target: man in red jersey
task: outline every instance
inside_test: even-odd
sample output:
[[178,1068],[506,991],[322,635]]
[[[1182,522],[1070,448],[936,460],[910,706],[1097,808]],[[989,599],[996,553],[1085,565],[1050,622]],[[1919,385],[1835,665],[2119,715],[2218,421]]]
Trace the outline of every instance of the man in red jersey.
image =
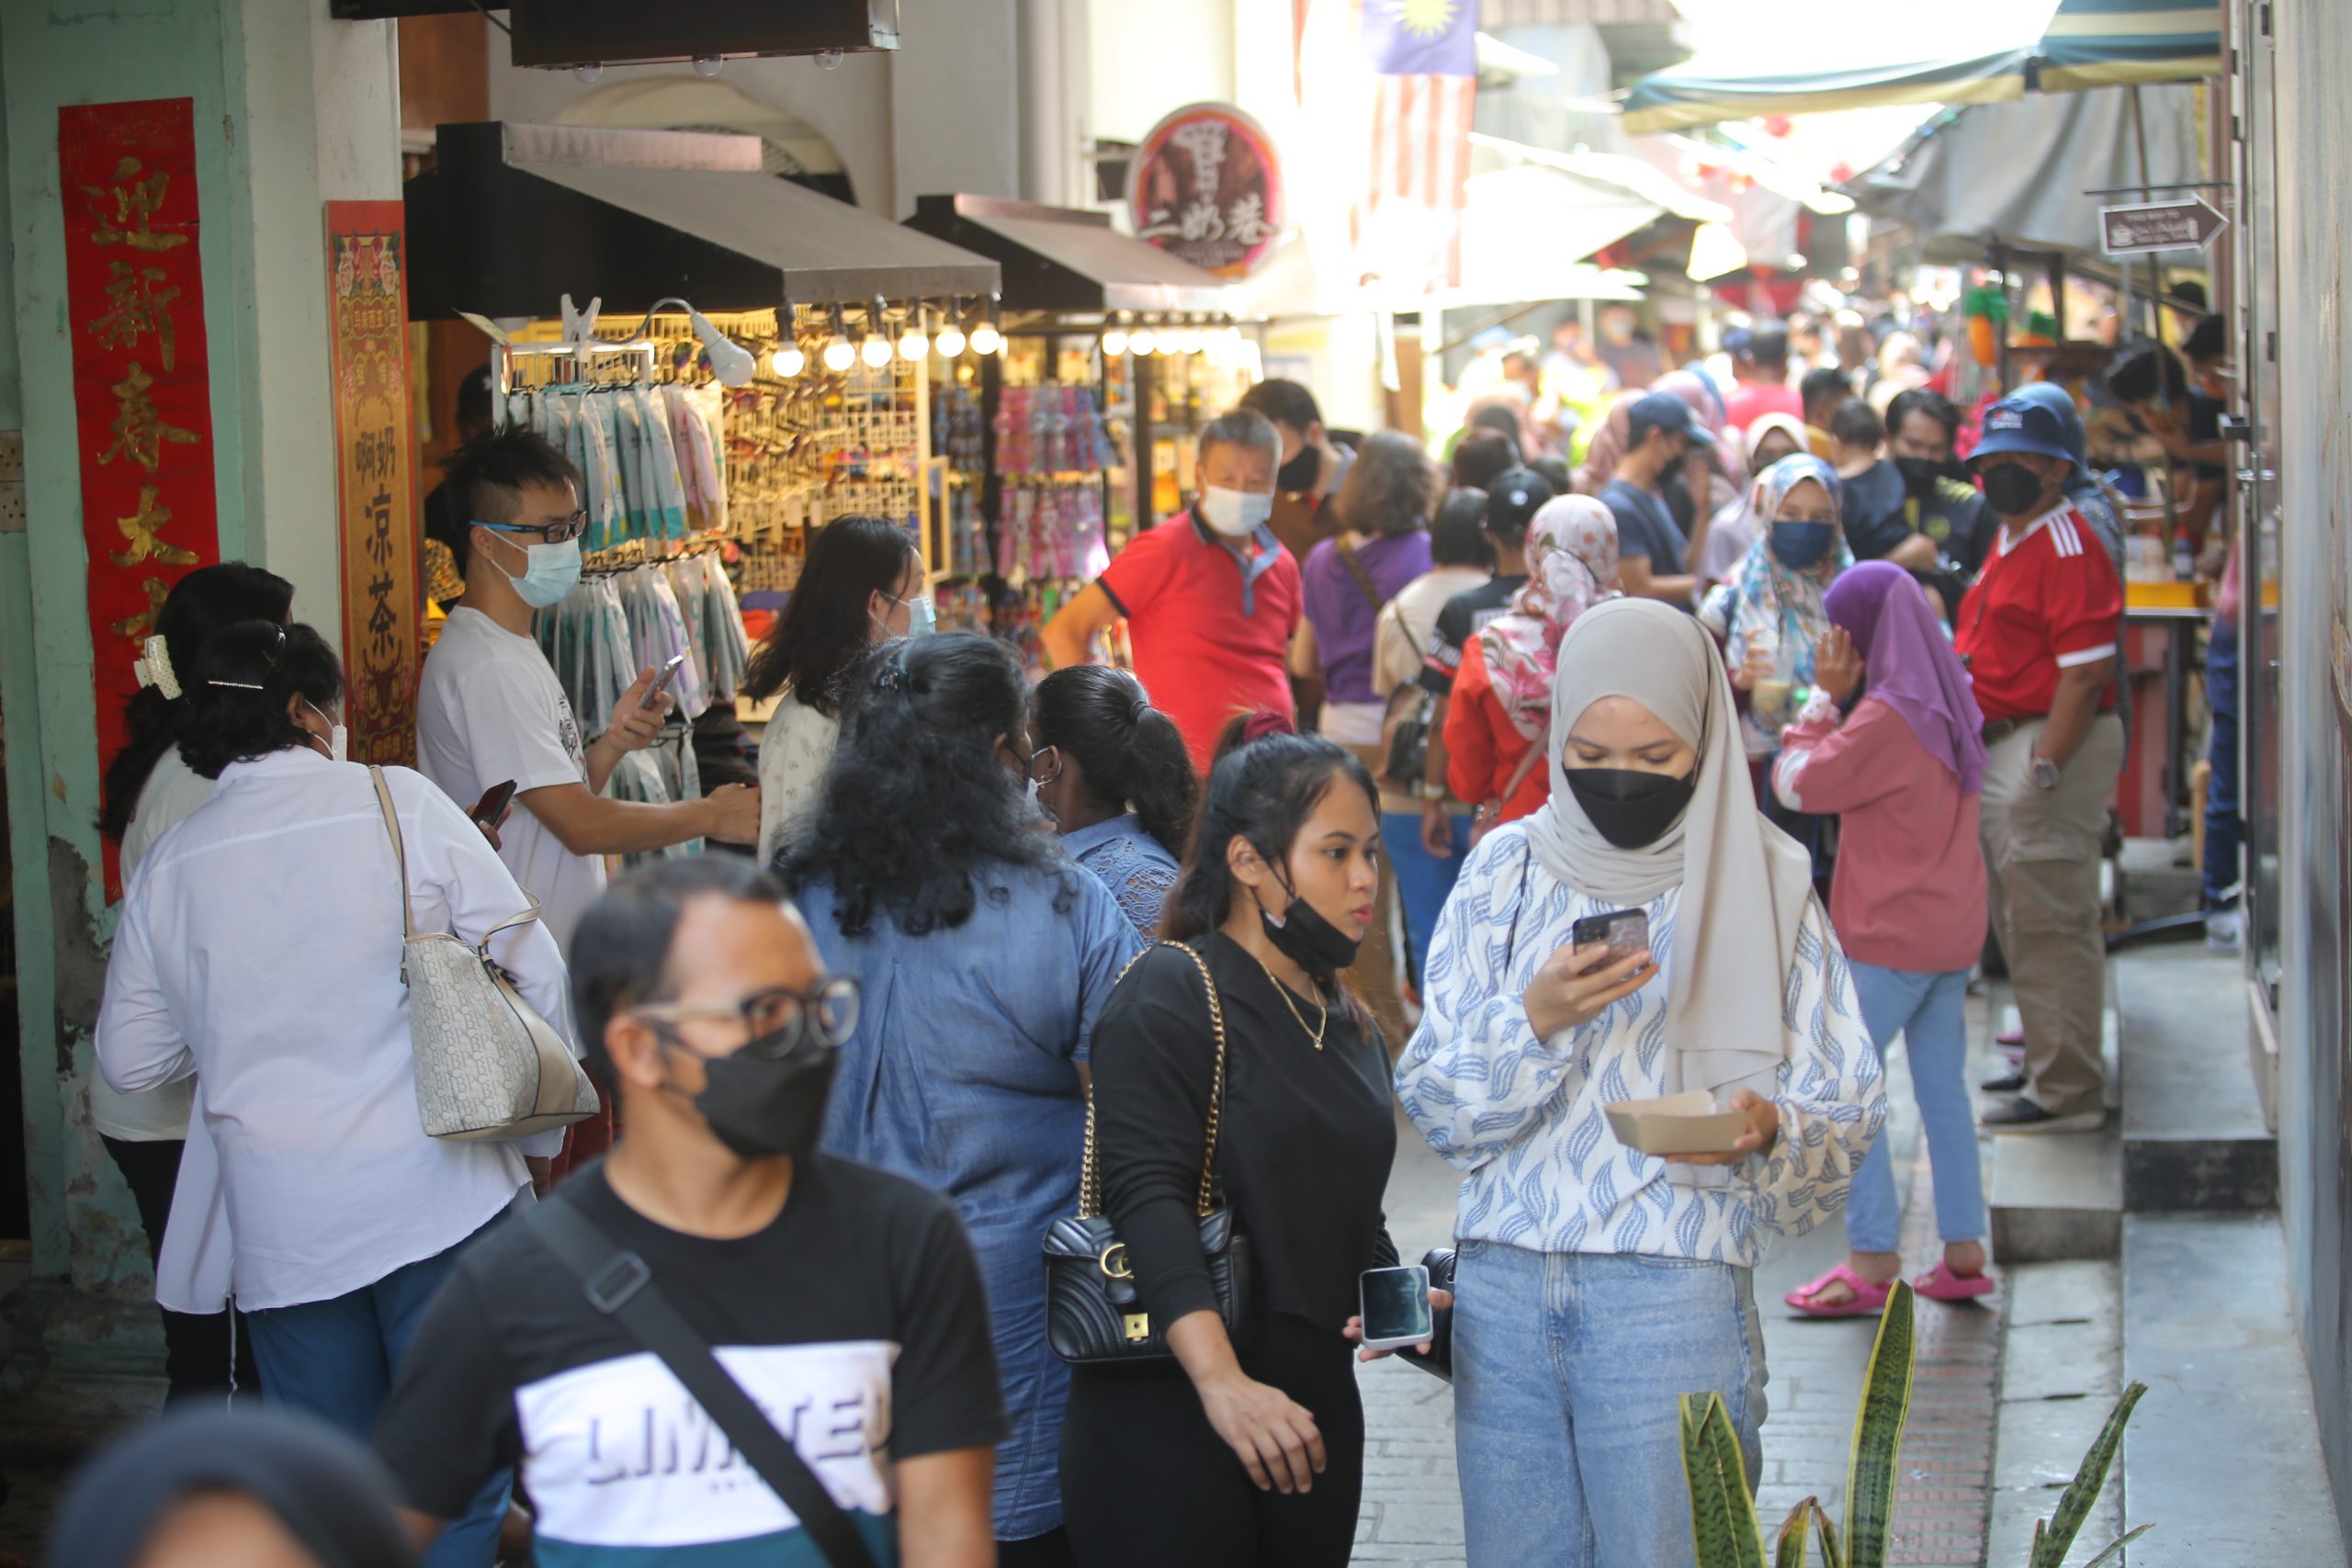
[[2119,650],[2123,592],[2112,561],[2064,491],[2073,466],[2056,415],[2038,403],[2007,399],[1990,408],[1972,462],[1999,524],[1980,576],[1962,602],[1955,644],[1971,668],[1989,754],[1982,804],[1982,836],[1991,882],[1993,922],[2007,959],[2027,1039],[2024,1074],[1985,1086],[2016,1096],[1984,1113],[1983,1123],[1996,1133],[2086,1132],[2103,1124],[2102,1021],[2105,952],[2098,896],[2100,846],[2125,742],[2110,682]]

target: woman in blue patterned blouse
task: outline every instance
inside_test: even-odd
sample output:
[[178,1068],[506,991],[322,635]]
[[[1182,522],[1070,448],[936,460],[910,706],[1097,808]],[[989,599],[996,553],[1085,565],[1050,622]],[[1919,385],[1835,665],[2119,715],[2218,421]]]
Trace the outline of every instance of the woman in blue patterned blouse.
[[[1693,1548],[1679,1441],[1678,1395],[1718,1392],[1740,1437],[1751,1483],[1758,1473],[1765,1369],[1751,1280],[1769,1233],[1802,1234],[1838,1209],[1885,1113],[1882,1077],[1838,943],[1811,888],[1806,852],[1762,818],[1749,785],[1722,659],[1691,616],[1656,602],[1623,598],[1588,610],[1563,638],[1553,694],[1550,804],[1493,832],[1472,852],[1441,920],[1427,965],[1424,1015],[1396,1077],[1402,1106],[1435,1150],[1462,1171],[1453,1347],[1458,1459],[1470,1560],[1487,1568],[1528,1564],[1652,1568],[1689,1564]],[[1619,1143],[1604,1112],[1610,1103],[1697,1090],[1746,1115],[1747,1129],[1721,1152],[1661,1160]],[[1647,915],[1646,946],[1632,953],[1569,942],[1575,920],[1623,908]]]
[[1152,706],[1141,682],[1130,672],[1108,666],[1080,665],[1055,671],[1038,683],[1034,696],[1032,776],[1038,785],[1038,800],[1058,827],[1066,852],[1106,884],[1138,933],[1148,939],[1157,933],[1169,893],[1178,877],[1198,795],[1198,782],[1181,732],[1170,716]]

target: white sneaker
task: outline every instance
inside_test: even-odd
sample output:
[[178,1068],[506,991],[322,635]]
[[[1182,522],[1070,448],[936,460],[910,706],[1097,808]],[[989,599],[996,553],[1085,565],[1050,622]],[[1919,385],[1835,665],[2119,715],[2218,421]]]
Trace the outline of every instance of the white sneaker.
[[2232,908],[2217,910],[2208,915],[2205,921],[2205,938],[2208,950],[2219,953],[2233,953],[2240,951],[2242,943],[2242,911]]

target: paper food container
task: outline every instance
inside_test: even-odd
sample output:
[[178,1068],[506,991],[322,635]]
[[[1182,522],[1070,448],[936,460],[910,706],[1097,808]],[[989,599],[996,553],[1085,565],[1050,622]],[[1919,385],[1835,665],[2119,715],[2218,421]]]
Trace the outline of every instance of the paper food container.
[[1750,1130],[1746,1112],[1719,1111],[1711,1094],[1702,1090],[1657,1098],[1614,1102],[1604,1107],[1612,1134],[1624,1145],[1653,1156],[1728,1153],[1736,1140]]

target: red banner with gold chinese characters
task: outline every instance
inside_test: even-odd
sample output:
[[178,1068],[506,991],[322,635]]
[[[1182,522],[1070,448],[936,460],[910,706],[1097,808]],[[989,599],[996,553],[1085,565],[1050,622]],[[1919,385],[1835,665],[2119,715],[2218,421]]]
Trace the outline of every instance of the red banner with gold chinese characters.
[[353,761],[409,764],[414,756],[419,607],[406,344],[404,205],[399,201],[327,202],[330,340],[336,431],[348,726]]
[[[190,569],[219,560],[219,550],[191,98],[63,107],[59,111],[59,152],[65,260],[100,764],[124,743],[123,705],[137,686],[133,665],[169,589]],[[114,845],[105,847],[107,897],[119,897],[119,878]]]

